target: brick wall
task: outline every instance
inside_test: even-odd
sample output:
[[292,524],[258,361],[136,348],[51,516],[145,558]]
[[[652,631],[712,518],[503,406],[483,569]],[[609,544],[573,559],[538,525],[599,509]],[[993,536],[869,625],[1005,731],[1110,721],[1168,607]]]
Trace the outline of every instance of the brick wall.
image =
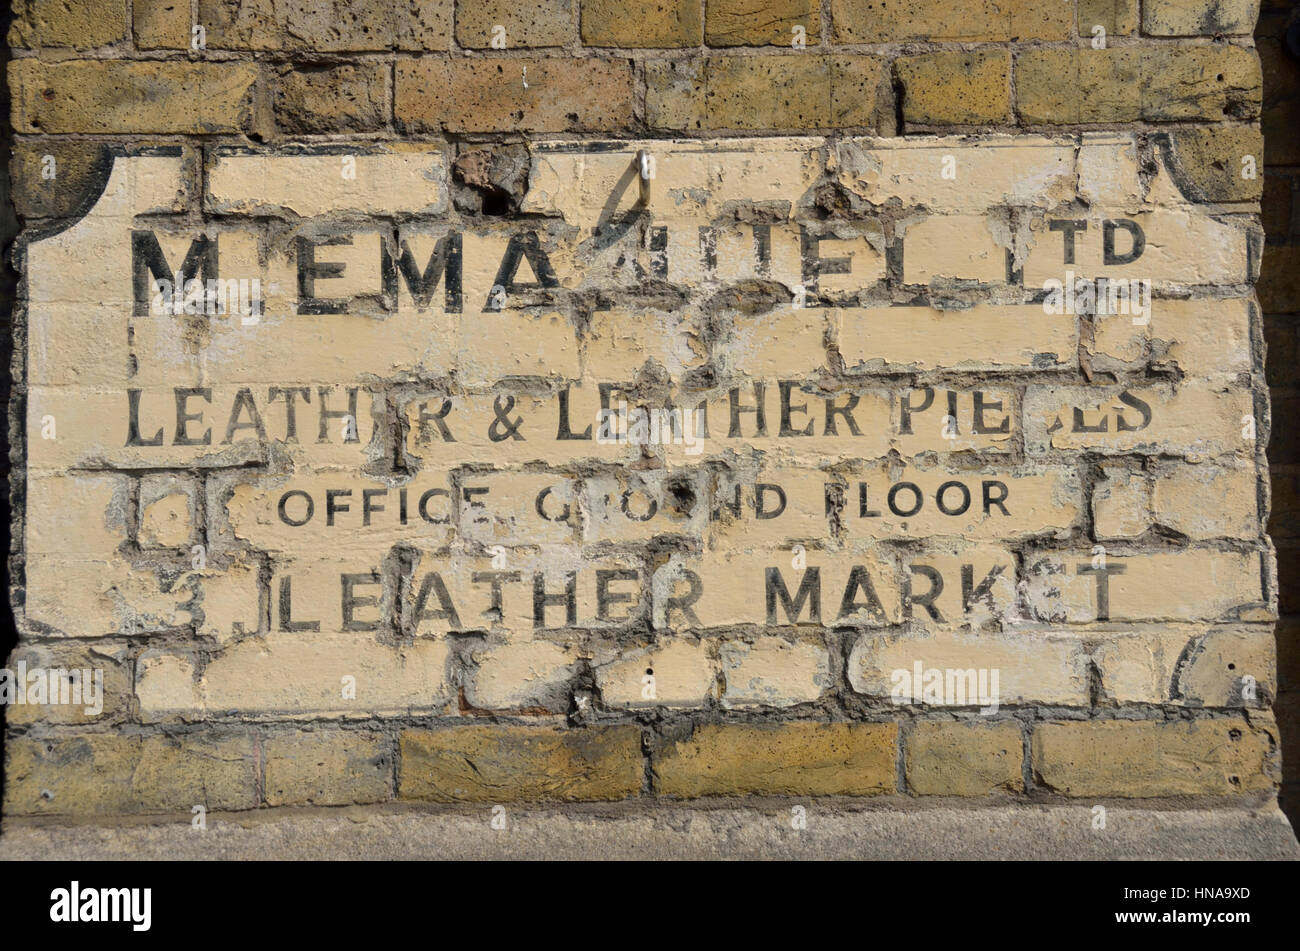
[[[1274,798],[1281,780],[1274,629],[1280,597],[1267,520],[1269,415],[1258,305],[1261,189],[1285,194],[1286,132],[1263,153],[1260,110],[1271,101],[1253,39],[1258,4],[1120,0],[918,0],[897,9],[864,0],[754,4],[728,0],[344,3],[75,1],[17,5],[12,32],[13,203],[29,233],[16,259],[27,280],[15,337],[13,597],[21,639],[7,666],[103,670],[103,710],[35,702],[7,708],[6,814],[101,815],[314,804],[824,795],[1257,803]],[[267,282],[264,324],[133,313],[131,230],[153,235],[163,260],[178,266],[198,234]],[[562,435],[513,446],[501,422],[595,418],[601,382],[636,406],[692,394],[718,435],[698,458],[677,446],[573,448]],[[1043,282],[1101,270],[1118,220],[1141,222],[1145,253],[1104,273],[1152,283],[1150,322],[1045,312]],[[410,234],[417,270],[450,228],[463,237],[464,313],[436,292],[424,308],[386,305],[374,262]],[[896,694],[917,669],[998,674],[997,703]],[[483,310],[522,227],[557,266],[553,281],[523,244],[533,278]],[[338,298],[356,302],[346,314],[303,310],[302,257],[310,246]],[[866,437],[848,445],[829,430],[850,401]],[[635,173],[642,149],[661,164],[639,206]],[[1290,313],[1281,268],[1263,309]],[[711,229],[691,256],[671,242],[696,225]],[[408,508],[432,515],[404,533]]]

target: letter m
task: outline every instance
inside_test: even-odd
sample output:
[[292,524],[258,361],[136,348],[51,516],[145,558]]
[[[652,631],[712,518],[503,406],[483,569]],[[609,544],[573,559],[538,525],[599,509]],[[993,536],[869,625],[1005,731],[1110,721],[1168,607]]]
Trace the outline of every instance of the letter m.
[[101,899],[101,921],[128,921],[134,904],[129,890],[125,888],[112,889],[103,887],[100,891]]
[[948,703],[957,706],[965,706],[969,703],[974,704],[980,695],[978,691],[978,678],[976,669],[948,669],[945,674],[945,696]]
[[169,266],[161,248],[156,234],[149,230],[131,230],[132,259],[132,275],[134,295],[134,315],[139,316],[148,315],[153,280],[173,281],[177,270],[181,273],[182,288],[177,288],[177,293],[183,293],[183,284],[196,277],[204,281],[217,279],[218,260],[216,242],[203,234],[193,239],[179,269]]
[[820,571],[819,567],[810,567],[806,569],[798,591],[793,601],[778,568],[770,567],[765,570],[766,574],[766,623],[770,625],[777,624],[777,601],[779,600],[789,622],[798,624],[798,619],[804,608],[805,602],[809,604],[809,617],[812,623],[821,624]]
[[400,256],[394,257],[387,241],[382,244],[381,259],[383,302],[385,309],[391,312],[397,309],[400,278],[404,278],[419,311],[428,309],[440,278],[445,282],[445,312],[460,313],[462,309],[462,238],[460,233],[451,232],[438,240],[425,268],[421,271],[406,240],[400,242]]

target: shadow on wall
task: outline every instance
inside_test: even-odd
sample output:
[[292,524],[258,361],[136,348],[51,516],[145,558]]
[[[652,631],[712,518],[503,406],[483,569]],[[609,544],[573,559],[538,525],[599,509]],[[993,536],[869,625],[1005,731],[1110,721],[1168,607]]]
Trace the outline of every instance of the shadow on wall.
[[1266,241],[1258,292],[1265,319],[1265,334],[1268,346],[1267,367],[1273,418],[1272,436],[1268,451],[1272,489],[1272,512],[1267,530],[1277,546],[1281,619],[1277,631],[1279,693],[1275,705],[1282,745],[1283,771],[1282,807],[1295,827],[1300,827],[1300,508],[1300,428],[1294,424],[1300,413],[1300,137],[1296,131],[1300,118],[1300,9],[1291,3],[1265,0],[1255,36],[1263,66],[1264,96],[1263,121],[1265,176],[1262,210]]
[[[0,547],[5,596],[0,629],[0,665],[5,664],[18,639],[9,598],[10,509],[9,498],[9,444],[8,415],[11,391],[12,314],[17,288],[17,277],[10,258],[13,241],[18,232],[18,224],[11,201],[9,172],[12,153],[12,129],[10,124],[9,91],[7,76],[10,53],[6,45],[0,55]],[[12,18],[12,8],[6,2],[0,10],[0,35],[7,36]],[[0,765],[5,762],[5,732],[6,704],[0,704]],[[0,766],[0,802],[4,792],[4,770]]]

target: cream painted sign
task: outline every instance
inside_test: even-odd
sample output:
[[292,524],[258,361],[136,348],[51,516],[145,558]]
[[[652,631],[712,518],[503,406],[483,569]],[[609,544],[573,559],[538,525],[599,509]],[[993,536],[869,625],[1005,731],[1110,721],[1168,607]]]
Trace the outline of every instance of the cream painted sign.
[[[27,293],[23,630],[32,638],[144,638],[134,683],[143,718],[502,710],[564,712],[578,686],[608,706],[781,706],[817,700],[838,677],[825,631],[857,632],[846,675],[856,691],[885,694],[900,637],[1004,669],[1003,697],[1068,702],[1085,678],[1089,629],[1124,624],[1144,645],[1178,641],[1157,626],[1264,617],[1257,479],[1254,276],[1261,239],[1250,213],[1186,201],[1167,148],[1111,133],[1059,138],[758,139],[535,144],[517,213],[499,217],[465,211],[447,147],[377,146],[371,151],[154,151],[113,157],[83,217],[55,233],[30,235],[22,251]],[[1155,553],[1098,544],[1099,511],[1131,494],[1137,528],[1190,541]],[[998,661],[1027,647],[1041,651],[1042,665]]]

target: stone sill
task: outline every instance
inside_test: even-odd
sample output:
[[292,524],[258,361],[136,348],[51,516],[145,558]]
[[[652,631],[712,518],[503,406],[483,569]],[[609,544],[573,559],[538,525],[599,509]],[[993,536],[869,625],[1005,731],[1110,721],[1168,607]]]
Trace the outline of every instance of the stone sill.
[[[961,805],[948,801],[901,809],[898,802],[867,805],[836,800],[757,800],[703,804],[637,803],[505,807],[505,830],[492,828],[492,806],[439,808],[349,807],[330,809],[280,809],[254,813],[208,815],[206,831],[193,830],[186,819],[135,818],[118,822],[6,819],[0,838],[0,860],[209,859],[222,860],[439,859],[468,860],[610,859],[615,860],[755,859],[980,860],[1298,860],[1300,849],[1290,824],[1273,802],[1250,806],[1179,809],[1116,803],[1106,805],[1106,829],[1093,829],[1094,805]],[[806,827],[793,829],[793,808],[805,808]]]

